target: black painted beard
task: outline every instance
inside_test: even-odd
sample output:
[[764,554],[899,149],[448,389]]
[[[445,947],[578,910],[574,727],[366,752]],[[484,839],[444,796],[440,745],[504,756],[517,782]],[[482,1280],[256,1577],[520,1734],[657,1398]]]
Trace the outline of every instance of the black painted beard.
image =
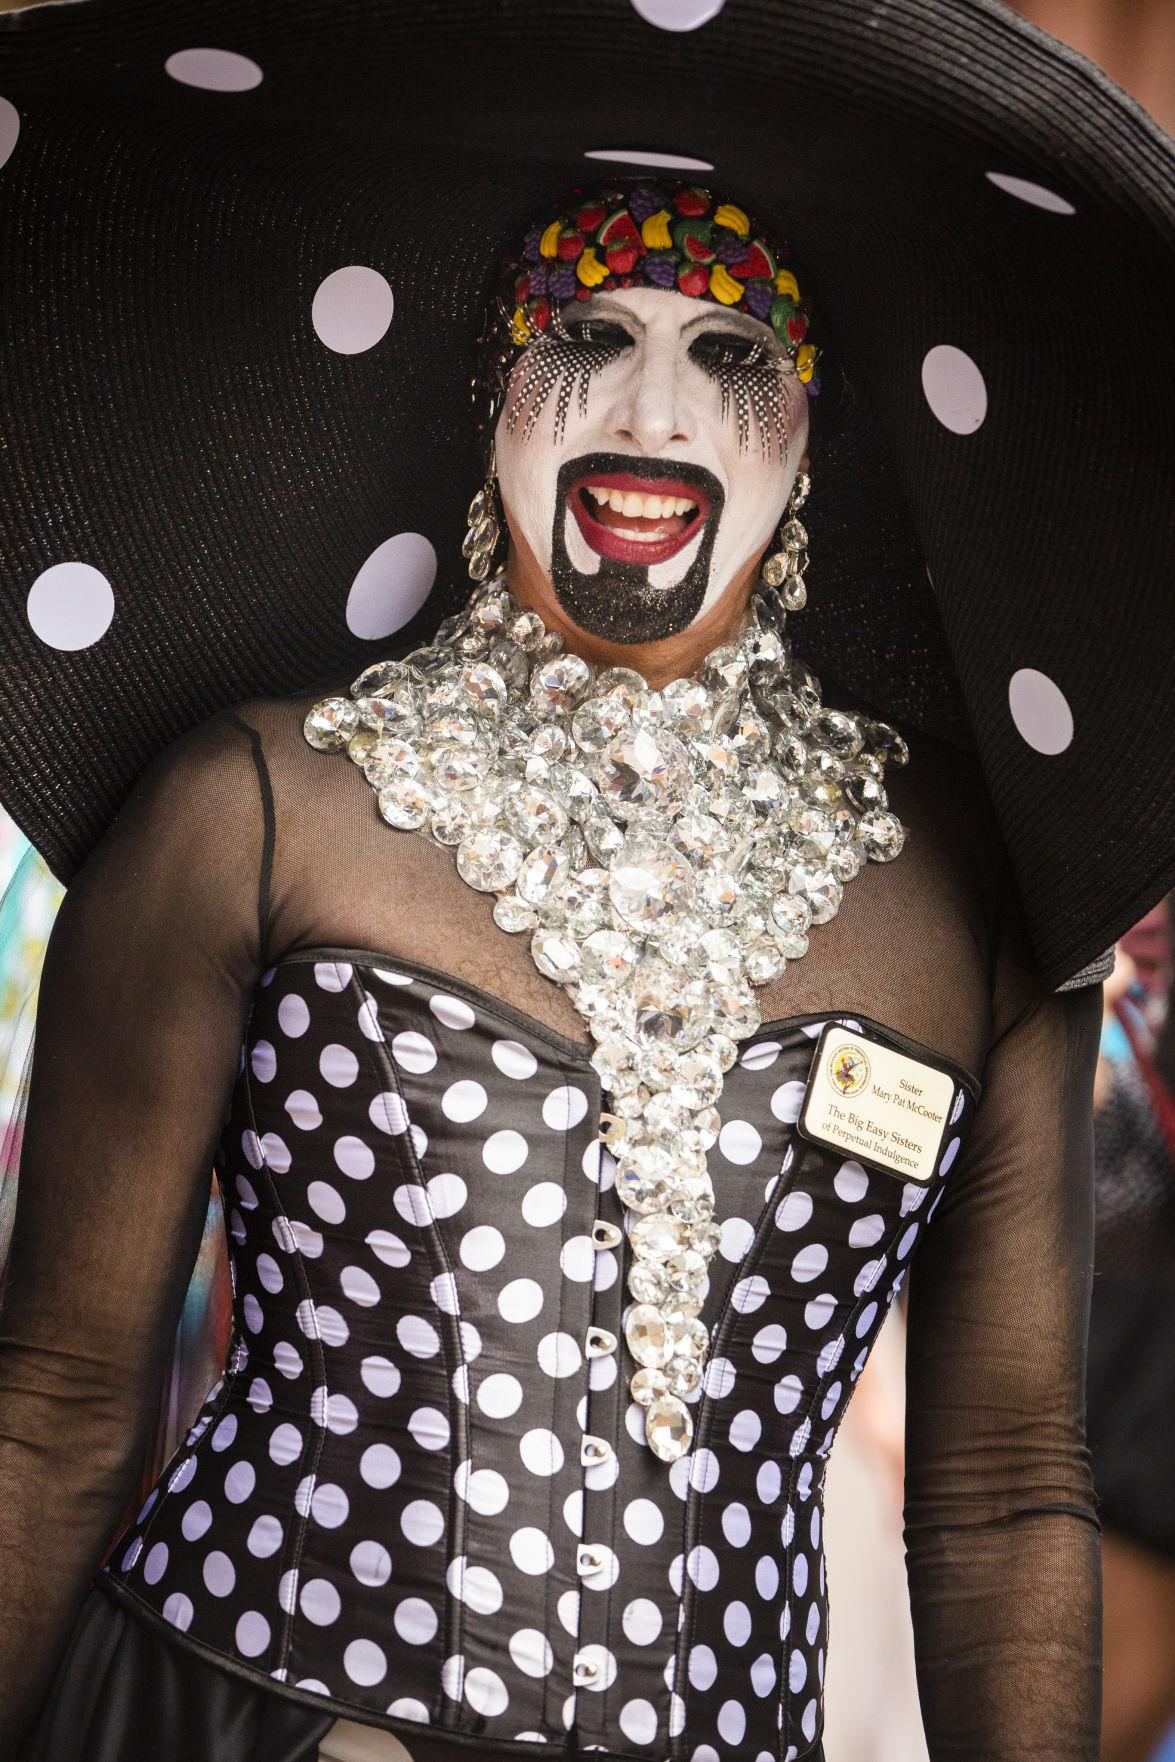
[[[706,596],[715,536],[724,503],[724,491],[714,473],[692,462],[645,459],[623,454],[593,453],[565,461],[558,474],[551,551],[551,580],[560,606],[582,630],[616,643],[633,644],[662,640],[677,635],[695,620]],[[671,471],[673,478],[704,492],[710,505],[697,552],[678,582],[660,588],[650,581],[650,565],[599,555],[599,570],[585,574],[570,560],[564,537],[568,493],[573,482],[588,474],[629,472],[640,477],[643,466],[652,480]]]

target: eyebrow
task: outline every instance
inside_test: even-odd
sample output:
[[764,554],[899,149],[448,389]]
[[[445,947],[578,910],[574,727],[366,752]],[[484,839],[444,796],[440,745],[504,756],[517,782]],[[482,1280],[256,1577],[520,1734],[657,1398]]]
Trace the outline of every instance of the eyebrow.
[[[760,330],[768,328],[748,314],[732,312],[728,309],[715,306],[682,325],[682,333],[719,319],[724,319],[743,334],[752,335]],[[613,314],[624,317],[645,329],[643,321],[631,308],[615,302],[615,296],[610,294],[596,297],[609,300],[609,304],[597,307],[604,315]],[[773,334],[769,332],[769,340],[776,341]],[[752,324],[756,328],[754,333],[749,328]]]

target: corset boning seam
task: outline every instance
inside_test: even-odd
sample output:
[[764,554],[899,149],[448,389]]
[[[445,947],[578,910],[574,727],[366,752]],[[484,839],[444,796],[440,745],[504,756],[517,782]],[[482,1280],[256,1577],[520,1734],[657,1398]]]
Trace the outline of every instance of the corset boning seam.
[[[316,1326],[306,1332],[308,1354],[315,1372],[306,1442],[299,1459],[299,1480],[304,1483],[309,1475],[309,1485],[300,1510],[295,1502],[295,1515],[299,1520],[282,1552],[282,1581],[295,1587],[282,1614],[277,1667],[285,1677],[295,1638],[301,1564],[311,1521],[311,1496],[328,1434],[325,1421],[329,1396],[325,1351]],[[252,1012],[243,1044],[243,1089],[246,1109],[259,1159],[258,1173],[263,1176],[275,1219],[286,1215],[270,1169],[263,1140],[257,1129],[248,1044],[252,1021]],[[310,1315],[314,1314],[312,1291],[300,1245],[290,1231],[298,1289]],[[323,1414],[321,1425],[313,1423],[313,1389],[322,1389]]]
[[[862,1288],[841,1332],[846,1347],[816,1380],[811,1398],[800,1423],[810,1428],[804,1447],[792,1459],[785,1493],[786,1505],[794,1511],[793,1497],[802,1463],[808,1459],[812,1436],[811,1422],[847,1349],[850,1330],[874,1299],[873,1295],[888,1270],[890,1256],[908,1225],[905,1216],[899,1211],[871,1282]],[[784,1672],[781,1683],[782,1718],[780,1744],[781,1756],[783,1735],[791,1730],[793,1692],[789,1673]],[[924,1203],[928,1200],[924,1232],[944,1187],[946,1176],[940,1173],[935,1178],[936,1191],[931,1199],[929,1187],[923,1190]],[[794,1550],[799,1520],[793,1522],[791,1538],[784,1552],[783,1565],[785,1584],[790,1585]],[[831,1601],[825,1587],[822,1594],[826,1613],[826,1650],[831,1639]],[[906,1274],[904,1268],[896,1277],[886,1304],[887,1312]],[[833,1428],[834,1439],[851,1393],[851,1388]],[[952,1102],[952,1113],[962,1086],[957,1079]],[[820,1745],[823,1730],[817,1729],[813,1744]],[[824,1477],[822,1473],[819,1490],[822,1499]],[[825,1558],[821,1533],[821,1560]],[[883,1315],[878,1325],[885,1325]],[[872,1339],[867,1350],[872,1351]]]
[[[461,1336],[459,1306],[454,1314],[439,1306],[438,1322],[446,1359],[447,1400],[451,1437],[456,1447],[453,1460],[456,1466],[469,1461],[472,1472],[472,1448],[468,1406],[458,1395],[456,1385],[463,1370],[466,1394],[471,1398],[471,1384]],[[371,1064],[386,1091],[397,1095],[407,1124],[401,1136],[418,1191],[427,1199],[427,1187],[411,1131],[411,1114],[397,1067],[388,1054],[382,1032],[377,1040],[361,1034]],[[467,1559],[466,1536],[467,1518],[465,1502],[458,1496],[455,1473],[450,1475],[447,1493],[447,1560]],[[427,1223],[418,1226],[435,1275],[447,1281],[449,1291],[458,1292],[457,1280],[430,1203]],[[464,1598],[454,1593],[445,1574],[444,1592],[446,1657],[464,1657]],[[461,1703],[446,1696],[441,1672],[430,1712],[430,1725],[443,1730],[456,1726]],[[347,985],[360,1011],[369,1005],[369,996],[353,968]]]
[[[670,1738],[672,1762],[684,1762],[688,1745],[690,1685],[687,1660],[693,1647],[700,1591],[689,1574],[688,1561],[700,1533],[704,1496],[691,1479],[684,1504],[682,1531],[682,1594],[686,1615],[680,1627],[674,1669],[675,1691],[680,1693],[686,1711],[681,1730]],[[793,1121],[790,1126],[790,1161],[785,1153],[785,1167],[765,1200],[757,1222],[752,1244],[738,1271],[741,1278],[752,1276],[763,1258],[778,1207],[793,1189],[812,1146],[797,1133]],[[738,1280],[732,1280],[713,1333],[710,1362],[718,1362],[734,1325],[733,1295]],[[716,1398],[706,1393],[704,1382],[694,1451],[707,1447],[715,1419]],[[782,1741],[786,1726],[786,1716],[777,1741],[777,1754],[782,1754]]]

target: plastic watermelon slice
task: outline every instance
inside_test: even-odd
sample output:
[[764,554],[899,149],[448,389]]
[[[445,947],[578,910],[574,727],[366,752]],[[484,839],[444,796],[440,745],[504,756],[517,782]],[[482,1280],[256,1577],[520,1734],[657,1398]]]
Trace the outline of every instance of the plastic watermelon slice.
[[777,266],[771,253],[758,241],[750,241],[746,257],[736,263],[728,265],[729,272],[734,278],[742,280],[761,279],[774,279]]
[[627,208],[623,208],[614,212],[605,222],[596,241],[599,248],[604,249],[625,244],[641,244],[640,232]]

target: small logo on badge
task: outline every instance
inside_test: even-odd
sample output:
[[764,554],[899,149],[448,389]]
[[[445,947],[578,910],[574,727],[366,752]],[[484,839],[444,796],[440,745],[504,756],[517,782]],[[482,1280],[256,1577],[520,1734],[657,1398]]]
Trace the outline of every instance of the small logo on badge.
[[828,1078],[832,1087],[844,1098],[859,1094],[868,1085],[870,1074],[870,1065],[867,1055],[860,1046],[850,1042],[838,1046],[833,1054],[828,1067]]

